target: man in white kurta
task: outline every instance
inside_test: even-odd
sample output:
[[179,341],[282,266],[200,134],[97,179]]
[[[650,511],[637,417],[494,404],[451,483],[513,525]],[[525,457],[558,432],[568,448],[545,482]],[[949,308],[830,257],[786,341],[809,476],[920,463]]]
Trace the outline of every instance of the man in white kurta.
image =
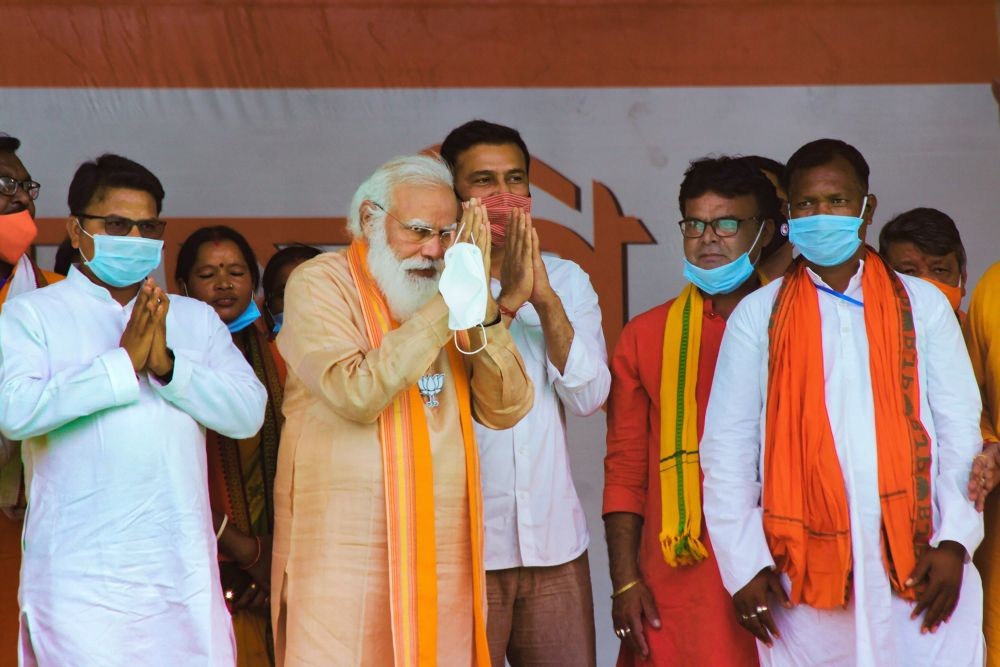
[[[879,485],[872,381],[861,282],[866,263],[863,259],[840,294],[811,269],[806,269],[818,291],[826,404],[848,500],[853,567],[847,608],[826,610],[802,604],[786,609],[772,596],[767,605],[779,633],[769,646],[757,641],[762,665],[857,665],[882,666],[981,665],[983,660],[981,579],[969,559],[981,539],[984,523],[965,494],[970,466],[980,447],[979,421],[980,401],[955,314],[939,289],[922,280],[900,275],[912,307],[917,348],[921,420],[931,440],[931,503],[933,511],[932,549],[947,541],[959,543],[967,551],[958,601],[953,613],[933,631],[922,631],[922,618],[910,619],[914,606],[893,591],[882,560]],[[775,566],[764,532],[761,504],[769,354],[769,318],[783,280],[777,280],[744,298],[728,321],[720,352],[701,445],[706,517],[711,530],[724,585],[734,596],[764,570]],[[789,577],[781,572],[781,584],[787,594],[790,589]]]
[[29,640],[39,665],[233,665],[232,634],[219,583],[207,488],[204,428],[245,438],[259,429],[265,397],[262,388],[214,311],[199,301],[174,295],[167,318],[167,343],[175,356],[172,381],[164,386],[146,375],[137,376],[119,340],[135,302],[123,307],[74,267],[65,281],[9,301],[0,317],[0,337],[4,342],[0,363],[1,425],[6,436],[22,441],[28,501],[20,589],[22,645]]
[[[235,645],[219,582],[216,547],[208,496],[205,445],[206,427],[238,439],[258,432],[267,395],[215,312],[203,302],[178,296],[169,297],[139,277],[127,287],[112,287],[95,277],[124,266],[118,254],[100,252],[89,242],[78,245],[85,259],[103,261],[72,268],[66,281],[10,299],[0,316],[0,427],[6,437],[21,440],[28,503],[22,547],[19,660],[22,665],[180,666],[235,665]],[[132,223],[154,217],[160,207],[146,191],[106,186],[83,198],[82,211],[70,219],[75,242],[107,235],[113,215]],[[162,309],[160,350],[172,358],[158,379],[123,332],[135,326],[133,311],[147,306],[150,295]],[[112,155],[114,164],[148,171]],[[139,226],[131,225],[130,236],[138,236]]]

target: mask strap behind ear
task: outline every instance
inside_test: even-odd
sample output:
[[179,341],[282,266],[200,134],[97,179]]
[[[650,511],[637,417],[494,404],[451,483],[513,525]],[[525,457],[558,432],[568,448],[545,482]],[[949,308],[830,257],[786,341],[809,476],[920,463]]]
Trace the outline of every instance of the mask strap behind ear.
[[484,343],[481,347],[473,351],[466,351],[462,349],[458,342],[457,331],[453,332],[454,343],[457,350],[464,355],[471,356],[483,351],[487,345],[485,328],[483,324],[479,322],[478,326],[482,331]]
[[[83,227],[79,217],[76,217],[75,220],[81,232],[86,235],[92,238],[96,238],[87,232]],[[89,261],[83,253],[82,246],[78,250],[79,254],[85,265],[94,259],[92,257]],[[95,257],[96,255],[96,240],[95,242]]]
[[[748,250],[747,253],[748,259],[750,254],[756,245],[759,240],[766,225],[767,220],[762,220],[760,227],[756,236],[754,240]],[[763,250],[761,247],[757,260],[751,264],[755,266],[760,261]]]
[[863,205],[860,213],[858,217],[863,219],[867,205],[868,197],[868,195],[865,195],[863,199]]

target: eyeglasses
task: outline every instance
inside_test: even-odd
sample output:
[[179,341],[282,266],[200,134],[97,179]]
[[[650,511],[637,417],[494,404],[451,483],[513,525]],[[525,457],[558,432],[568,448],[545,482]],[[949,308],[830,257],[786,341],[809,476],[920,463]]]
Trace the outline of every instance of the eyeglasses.
[[19,187],[28,194],[32,200],[36,200],[40,192],[40,184],[30,179],[19,181],[12,177],[8,176],[0,176],[0,195],[11,197],[15,195]]
[[742,223],[749,221],[760,221],[759,216],[754,216],[741,219],[729,217],[723,217],[708,221],[704,221],[694,218],[686,218],[678,222],[680,228],[683,235],[687,238],[698,238],[702,237],[706,228],[710,226],[717,237],[731,237],[737,234]]
[[411,224],[404,223],[390,213],[382,206],[375,202],[370,202],[376,207],[400,225],[403,231],[404,239],[409,242],[415,244],[423,245],[429,242],[435,237],[439,238],[442,246],[449,247],[454,243],[457,230],[458,222],[446,228],[440,230],[423,224],[409,223]]
[[109,216],[102,216],[78,213],[73,215],[78,218],[103,220],[104,230],[110,236],[127,236],[133,227],[138,227],[141,237],[156,239],[161,238],[167,221],[156,219],[133,220],[125,217],[113,215]]

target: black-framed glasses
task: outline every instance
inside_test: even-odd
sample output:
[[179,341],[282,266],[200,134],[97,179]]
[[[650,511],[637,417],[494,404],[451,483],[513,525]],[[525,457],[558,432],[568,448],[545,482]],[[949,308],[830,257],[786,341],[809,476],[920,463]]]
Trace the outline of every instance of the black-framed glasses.
[[444,247],[450,247],[454,242],[457,235],[458,222],[441,230],[423,224],[415,223],[404,223],[390,213],[382,206],[372,200],[372,204],[400,225],[403,231],[404,239],[411,243],[424,245],[437,236]]
[[708,221],[704,221],[696,218],[685,218],[678,222],[682,235],[688,238],[698,238],[702,237],[706,228],[710,226],[717,237],[731,237],[737,234],[742,223],[749,221],[761,221],[759,215],[746,218],[722,217]]
[[19,188],[26,192],[32,200],[36,200],[39,195],[41,187],[39,183],[29,179],[21,181],[9,176],[0,176],[0,195],[9,196],[14,196]]
[[81,218],[102,220],[104,224],[104,231],[111,236],[127,236],[133,227],[138,228],[141,236],[145,238],[157,239],[161,238],[167,222],[159,218],[136,220],[116,215],[104,216],[76,213],[74,217]]

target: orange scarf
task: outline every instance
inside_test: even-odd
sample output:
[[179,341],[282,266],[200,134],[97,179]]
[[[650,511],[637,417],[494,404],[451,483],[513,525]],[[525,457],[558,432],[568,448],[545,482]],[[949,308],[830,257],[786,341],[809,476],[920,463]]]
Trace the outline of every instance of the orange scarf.
[[[388,536],[391,618],[395,665],[404,667],[437,665],[437,584],[432,461],[430,442],[422,397],[415,385],[398,394],[378,417],[379,436],[382,449]],[[465,452],[469,505],[474,623],[474,644],[477,667],[489,667],[490,661],[485,629],[484,579],[482,505],[478,452],[472,424],[469,382],[461,356],[451,343],[448,349],[449,363],[458,405]],[[397,328],[382,294],[366,266],[367,245],[355,239],[347,253],[351,274],[359,294],[370,348],[378,348],[385,333]]]
[[[852,558],[848,501],[826,405],[821,322],[817,292],[801,257],[789,269],[775,301],[769,326],[769,362],[764,464],[763,508],[765,535],[778,567],[792,579],[791,601],[825,609],[845,606],[849,593]],[[862,278],[865,320],[874,406],[879,488],[881,508],[883,562],[893,588],[903,598],[914,599],[916,591],[903,585],[931,536],[930,439],[920,420],[916,343],[910,299],[900,279],[876,252],[867,247]]]

